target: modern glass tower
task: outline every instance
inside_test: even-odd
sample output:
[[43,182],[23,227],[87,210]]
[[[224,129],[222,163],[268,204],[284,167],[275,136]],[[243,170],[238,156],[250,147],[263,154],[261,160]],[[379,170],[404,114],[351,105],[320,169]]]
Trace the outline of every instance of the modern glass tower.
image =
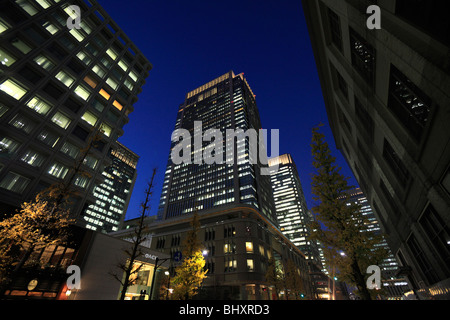
[[118,231],[125,216],[137,176],[136,168],[139,156],[117,141],[116,146],[111,151],[109,156],[113,163],[102,172],[105,179],[101,184],[96,186],[93,191],[96,198],[95,203],[88,206],[82,215],[87,228],[108,233]]
[[316,243],[307,239],[310,234],[309,225],[311,217],[307,208],[307,205],[297,168],[290,154],[284,154],[277,157],[269,159],[269,167],[275,166],[278,170],[273,170],[271,177],[272,187],[277,217],[280,229],[306,256],[309,259],[321,266],[318,248]]
[[[73,180],[79,194],[71,211],[82,226],[87,223],[80,215],[90,205],[95,203],[94,188],[102,183],[104,168],[112,165],[111,149],[116,150],[116,141],[123,133],[123,128],[152,66],[124,33],[95,1],[8,0],[0,2],[0,207],[2,212],[13,212],[23,201],[31,199],[39,191],[58,181],[69,178],[71,169],[97,128],[103,130],[97,147],[91,149],[84,161],[83,169],[89,176],[80,176]],[[70,5],[77,5],[81,10],[80,29],[68,29],[67,22],[75,17]]]
[[[261,175],[261,169],[264,165],[259,162],[252,165],[249,160],[250,140],[247,138],[242,146],[235,142],[233,155],[223,153],[223,160],[227,157],[232,157],[232,164],[195,164],[195,151],[191,152],[191,164],[174,164],[170,157],[165,176],[158,214],[158,219],[169,219],[193,213],[196,209],[201,210],[217,207],[228,204],[248,204],[254,207],[273,223],[277,222],[274,208],[269,175]],[[188,129],[192,138],[192,147],[195,143],[195,122],[201,122],[201,128],[204,132],[210,129],[219,129],[223,135],[224,142],[227,129],[246,131],[250,129],[260,130],[261,126],[259,115],[254,95],[243,74],[236,75],[231,71],[186,94],[185,102],[179,106],[175,129]],[[203,155],[210,142],[203,142],[201,151]],[[238,148],[243,148],[244,152],[241,157]],[[172,142],[171,152],[178,142]],[[224,143],[223,150],[227,149]]]
[[[152,238],[150,249],[171,255],[173,267],[180,263],[184,240],[194,212],[198,212],[200,227],[198,238],[202,243],[205,254],[207,277],[204,281],[199,296],[204,299],[273,299],[277,293],[272,284],[266,280],[265,274],[272,259],[280,270],[286,270],[288,260],[292,261],[304,284],[297,292],[301,291],[309,297],[313,296],[307,261],[304,254],[279,230],[276,215],[268,166],[260,161],[250,161],[254,153],[249,151],[254,147],[251,137],[246,138],[245,143],[233,143],[233,155],[227,152],[223,153],[223,159],[230,159],[229,163],[195,163],[196,155],[205,154],[211,144],[210,140],[205,138],[209,129],[217,129],[223,133],[224,148],[236,138],[225,138],[227,129],[237,132],[238,127],[246,132],[251,129],[260,130],[261,124],[254,94],[242,73],[237,75],[231,71],[186,94],[184,103],[179,106],[175,129],[185,129],[190,135],[188,146],[193,146],[197,143],[200,150],[193,148],[186,150],[188,158],[193,162],[176,164],[169,158],[164,180],[157,220],[147,226]],[[204,132],[203,143],[199,145],[195,135],[196,131]],[[179,142],[176,138],[171,147],[171,152],[177,148]],[[262,174],[261,169],[267,169],[266,174]]]

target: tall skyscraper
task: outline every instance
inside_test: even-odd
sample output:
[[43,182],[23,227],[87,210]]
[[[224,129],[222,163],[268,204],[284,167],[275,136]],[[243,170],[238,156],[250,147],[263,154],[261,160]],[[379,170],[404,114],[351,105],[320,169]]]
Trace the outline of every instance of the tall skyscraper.
[[[69,170],[86,146],[95,129],[102,129],[101,139],[84,160],[83,170],[91,177],[79,175],[74,181],[78,194],[72,212],[82,226],[87,224],[80,214],[96,201],[92,190],[103,182],[103,169],[112,165],[111,149],[115,149],[115,141],[124,133],[122,128],[128,121],[128,116],[131,112],[151,67],[150,63],[96,1],[56,1],[8,0],[0,3],[0,142],[0,206],[2,212],[13,212],[23,201],[31,199],[40,190],[58,181],[70,178]],[[67,22],[77,18],[77,14],[72,10],[71,5],[79,6],[81,13],[80,28],[69,28]]]
[[[267,281],[265,275],[271,258],[280,269],[286,271],[287,261],[293,261],[296,269],[303,279],[303,292],[310,297],[313,295],[306,257],[278,228],[271,187],[270,176],[261,174],[261,169],[269,167],[259,161],[256,163],[250,162],[252,142],[249,137],[243,145],[234,144],[234,153],[224,155],[232,162],[221,164],[173,163],[170,156],[165,175],[157,221],[148,226],[152,236],[151,249],[171,255],[174,267],[180,262],[180,254],[183,250],[182,245],[194,212],[198,212],[201,228],[198,234],[199,239],[205,249],[207,276],[203,283],[200,297],[218,299],[272,299],[276,293],[271,283]],[[179,106],[175,129],[187,129],[193,138],[189,145],[196,144],[195,133],[201,121],[203,133],[210,129],[218,129],[224,134],[227,129],[260,130],[261,124],[254,95],[243,73],[236,75],[231,71],[186,94],[184,103]],[[200,150],[187,151],[190,159],[194,162],[195,156],[206,151],[210,143],[204,141]],[[176,147],[177,143],[172,143],[171,151]],[[246,151],[238,154],[237,149]]]
[[277,157],[269,159],[269,167],[275,166],[276,170],[271,173],[271,178],[275,207],[278,221],[280,229],[287,238],[293,243],[306,255],[307,259],[312,261],[321,267],[320,258],[317,243],[308,239],[310,232],[309,226],[312,218],[308,210],[306,201],[296,165],[290,154],[284,154]]
[[[377,247],[382,247],[388,251],[388,255],[379,265],[381,271],[382,281],[382,285],[385,290],[383,294],[389,299],[401,299],[405,293],[411,290],[406,279],[402,277],[398,277],[397,275],[399,268],[399,264],[391,251],[385,238],[383,238],[382,242],[377,245]],[[350,195],[347,204],[356,203],[361,206],[361,213],[369,222],[366,226],[368,231],[372,231],[381,235],[381,228],[371,206],[370,206],[366,197],[363,193],[360,188],[347,191]]]
[[112,160],[112,164],[103,170],[103,175],[105,179],[101,184],[96,186],[93,191],[96,198],[95,204],[91,204],[82,214],[83,218],[86,222],[86,227],[93,230],[102,231],[107,233],[110,232],[118,231],[126,213],[133,188],[137,177],[137,173],[136,169],[139,156],[118,142],[112,149],[109,156]]
[[[330,125],[337,146],[342,152],[375,213],[383,230],[388,236],[387,240],[392,251],[399,261],[401,272],[408,275],[410,281],[420,298],[449,298],[450,287],[450,132],[447,127],[450,120],[450,70],[448,61],[450,25],[445,1],[354,1],[302,0]],[[380,10],[379,20],[381,29],[368,29],[367,22],[378,16],[366,14],[367,8],[375,2]]]

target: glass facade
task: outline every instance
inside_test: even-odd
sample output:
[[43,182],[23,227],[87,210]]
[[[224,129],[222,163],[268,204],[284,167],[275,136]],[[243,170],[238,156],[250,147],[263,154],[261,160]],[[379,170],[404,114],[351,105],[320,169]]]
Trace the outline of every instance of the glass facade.
[[278,221],[281,232],[296,246],[304,253],[306,258],[315,262],[320,266],[320,261],[319,252],[317,247],[317,243],[308,239],[310,234],[309,225],[311,217],[308,211],[306,201],[296,166],[290,154],[285,154],[269,160],[270,167],[278,166],[278,170],[272,170],[271,180],[276,211]]
[[[249,129],[259,130],[261,126],[254,95],[243,74],[235,75],[232,71],[188,93],[185,102],[180,105],[176,121],[175,129],[188,129],[193,138],[191,146],[195,143],[195,122],[201,121],[203,133],[210,128],[220,130],[224,142],[222,150],[226,150],[225,146],[234,143],[234,150],[233,154],[224,151],[223,164],[216,163],[212,164],[196,164],[197,154],[192,150],[191,155],[191,163],[173,164],[170,158],[167,166],[158,213],[158,219],[167,219],[188,214],[197,210],[203,210],[234,203],[248,204],[256,208],[272,221],[276,221],[271,194],[270,177],[260,175],[261,162],[254,164],[249,158],[251,144],[249,136],[245,138],[245,143],[236,143],[227,140],[226,129],[241,129],[245,132]],[[209,150],[209,142],[203,141],[202,148],[202,154]],[[172,142],[171,151],[175,146],[177,142]]]
[[[11,208],[17,207],[26,199],[31,199],[42,186],[48,186],[62,179],[72,179],[69,168],[73,168],[96,130],[102,132],[98,147],[90,148],[88,156],[84,159],[82,169],[90,178],[76,176],[72,181],[79,193],[78,200],[74,202],[73,215],[82,222],[86,222],[80,214],[97,201],[93,193],[106,177],[102,169],[110,166],[115,158],[109,156],[117,140],[123,133],[123,127],[127,122],[141,88],[152,66],[96,1],[46,1],[17,1],[9,0],[4,2],[0,15],[0,69],[0,148],[2,155],[0,159],[0,207]],[[82,15],[81,28],[71,30],[66,26],[68,17],[74,17],[70,5],[78,5]],[[116,221],[118,212],[107,217]],[[13,177],[19,177],[15,183]]]

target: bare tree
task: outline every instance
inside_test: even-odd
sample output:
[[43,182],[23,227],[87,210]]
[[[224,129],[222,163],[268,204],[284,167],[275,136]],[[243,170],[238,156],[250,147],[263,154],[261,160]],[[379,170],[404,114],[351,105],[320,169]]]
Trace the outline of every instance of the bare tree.
[[[117,267],[123,271],[119,274],[113,273],[109,273],[118,281],[119,281],[122,287],[120,298],[120,300],[124,300],[128,287],[134,285],[138,280],[138,274],[143,265],[135,266],[135,261],[144,254],[141,248],[142,243],[147,240],[145,219],[148,215],[150,207],[150,201],[153,191],[153,183],[156,172],[156,168],[154,168],[151,179],[145,191],[145,199],[141,204],[141,210],[138,222],[134,229],[130,242],[132,243],[131,247],[124,250],[124,252],[127,257],[127,261],[118,263]],[[123,273],[125,273],[125,277],[123,277]]]

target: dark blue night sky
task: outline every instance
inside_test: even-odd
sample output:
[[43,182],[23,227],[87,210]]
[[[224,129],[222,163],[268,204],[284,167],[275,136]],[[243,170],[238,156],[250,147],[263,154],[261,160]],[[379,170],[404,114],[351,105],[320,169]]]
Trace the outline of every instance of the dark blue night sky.
[[143,200],[146,183],[150,178],[153,166],[158,168],[150,215],[156,214],[166,165],[168,159],[171,135],[174,128],[178,107],[183,101],[186,93],[232,69],[237,74],[243,72],[255,95],[263,128],[280,130],[280,154],[291,153],[298,168],[309,209],[314,205],[310,192],[311,184],[312,160],[310,146],[312,128],[321,122],[325,125],[322,129],[335,157],[352,184],[357,184],[340,152],[336,150],[329,126],[309,37],[300,0],[286,0],[190,0],[100,0],[98,1],[153,65],[128,124],[124,128],[124,135],[118,140],[139,155],[138,176],[125,219],[135,218],[139,213],[139,204]]

